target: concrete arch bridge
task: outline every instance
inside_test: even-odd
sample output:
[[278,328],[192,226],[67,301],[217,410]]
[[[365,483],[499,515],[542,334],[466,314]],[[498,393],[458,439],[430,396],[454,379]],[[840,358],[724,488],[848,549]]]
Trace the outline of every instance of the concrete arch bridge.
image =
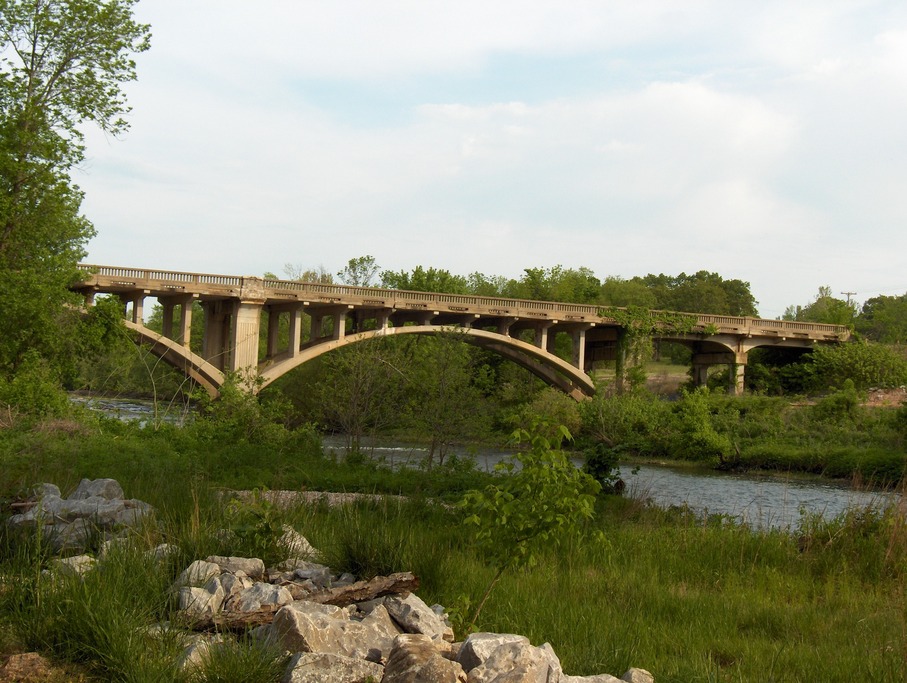
[[[159,357],[199,383],[214,397],[230,372],[251,370],[259,379],[254,388],[263,388],[287,372],[331,350],[376,337],[403,334],[435,334],[456,328],[466,342],[491,350],[529,370],[549,384],[579,400],[596,392],[589,373],[597,361],[616,359],[624,329],[617,320],[604,316],[600,306],[290,281],[252,277],[166,271],[81,264],[84,280],[72,286],[91,305],[97,293],[117,295],[123,303],[127,327]],[[843,326],[718,315],[686,314],[691,318],[688,333],[666,332],[658,338],[692,347],[694,378],[704,384],[710,365],[731,365],[731,390],[741,394],[748,351],[758,347],[810,348],[814,345],[847,341],[850,331]],[[156,297],[163,309],[163,334],[156,333],[142,324],[145,298]],[[193,304],[199,301],[204,317],[201,355],[190,350]],[[556,341],[566,336],[573,357],[568,361],[553,353]]]

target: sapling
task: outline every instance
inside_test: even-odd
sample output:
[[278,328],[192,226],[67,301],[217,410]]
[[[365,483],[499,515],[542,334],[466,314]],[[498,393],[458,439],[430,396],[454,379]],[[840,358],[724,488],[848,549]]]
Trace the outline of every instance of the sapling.
[[495,467],[505,475],[498,483],[487,486],[484,490],[467,492],[459,505],[467,511],[466,523],[476,526],[475,539],[478,547],[495,566],[496,571],[477,606],[467,629],[471,630],[494,587],[506,571],[534,565],[541,547],[549,541],[557,542],[578,531],[581,523],[594,515],[595,499],[601,488],[597,481],[574,466],[561,449],[561,444],[572,439],[568,429],[561,425],[554,426],[536,420],[529,430],[519,429],[512,434],[512,443],[528,445],[528,449],[515,454],[512,461],[500,463]]

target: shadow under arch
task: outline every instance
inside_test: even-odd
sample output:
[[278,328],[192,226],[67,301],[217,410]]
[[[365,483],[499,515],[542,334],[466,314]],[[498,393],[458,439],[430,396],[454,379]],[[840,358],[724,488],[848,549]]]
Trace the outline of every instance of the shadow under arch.
[[450,327],[435,325],[411,325],[374,330],[346,335],[343,339],[320,342],[304,349],[295,356],[275,359],[259,368],[262,389],[291,370],[324,354],[347,345],[372,339],[402,334],[415,334],[428,335],[454,332],[463,335],[463,341],[495,352],[525,368],[550,385],[562,391],[578,401],[591,397],[596,390],[591,378],[579,369],[545,350],[518,339],[481,329]]

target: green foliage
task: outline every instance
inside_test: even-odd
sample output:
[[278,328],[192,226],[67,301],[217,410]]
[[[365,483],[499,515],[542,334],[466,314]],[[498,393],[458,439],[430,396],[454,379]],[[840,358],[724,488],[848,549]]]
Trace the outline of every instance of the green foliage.
[[840,389],[821,399],[813,407],[813,411],[819,420],[826,420],[835,421],[845,419],[854,420],[860,409],[861,397],[855,386],[853,380],[848,378]]
[[628,282],[643,286],[652,293],[654,300],[650,307],[664,310],[739,316],[757,316],[756,301],[750,291],[750,283],[735,279],[726,280],[716,273],[705,271],[699,271],[691,276],[685,273],[675,276],[649,274],[644,277],[634,277]]
[[288,432],[283,422],[290,409],[289,404],[278,394],[265,398],[247,390],[249,384],[257,381],[236,373],[230,373],[226,378],[218,397],[212,398],[205,392],[198,392],[196,399],[198,403],[198,418],[191,423],[189,429],[201,439],[233,442],[240,441],[261,444],[279,445],[287,438]]
[[862,390],[874,387],[894,387],[907,384],[907,360],[886,346],[869,342],[856,341],[843,344],[820,346],[813,349],[810,355],[809,384],[814,391],[833,386],[842,386],[845,381],[851,380],[856,388]]
[[813,302],[805,306],[794,305],[787,307],[782,319],[810,322],[844,325],[849,325],[853,324],[857,311],[855,302],[847,301],[833,297],[830,287],[824,286],[819,288],[819,292]]
[[375,286],[375,279],[380,271],[380,267],[377,262],[374,256],[368,255],[359,257],[351,258],[343,269],[337,273],[337,276],[343,284],[354,286],[359,286],[366,287]]
[[690,391],[683,390],[680,400],[675,404],[674,411],[678,426],[673,440],[672,455],[693,460],[703,460],[717,464],[722,462],[732,455],[735,449],[728,434],[717,431],[713,418],[713,411],[708,388],[703,387]]
[[7,381],[0,376],[0,405],[4,404],[37,419],[63,416],[69,412],[70,404],[67,395],[60,389],[60,379],[54,367],[33,348],[25,353],[13,378]]
[[212,646],[198,667],[192,668],[184,683],[276,683],[282,679],[287,667],[288,657],[275,641],[247,635],[237,640],[229,639]]
[[495,566],[497,573],[489,584],[473,618],[474,623],[495,584],[506,570],[534,565],[545,544],[564,542],[568,535],[579,532],[582,522],[593,518],[595,497],[602,487],[596,480],[573,465],[560,448],[561,440],[570,440],[570,433],[562,426],[554,439],[550,438],[546,426],[536,424],[530,431],[517,430],[512,438],[516,444],[528,444],[529,450],[514,454],[514,461],[501,463],[496,467],[504,475],[498,483],[490,485],[481,491],[471,491],[464,496],[461,505],[467,516],[465,522],[476,527],[475,541],[478,548]]
[[583,471],[597,481],[601,487],[601,493],[608,494],[622,494],[625,488],[625,483],[620,477],[619,458],[620,451],[610,447],[600,441],[583,450],[584,459]]
[[859,315],[856,320],[855,325],[857,332],[874,341],[887,344],[902,344],[907,343],[907,294],[899,296],[879,296],[868,299],[864,304]]
[[269,566],[286,558],[282,556],[278,541],[282,534],[283,521],[276,506],[267,498],[263,490],[254,487],[248,497],[232,499],[226,506],[225,515],[229,530],[235,534],[243,556],[260,558]]
[[465,294],[468,290],[467,280],[463,276],[453,275],[448,270],[431,267],[426,269],[419,265],[410,273],[402,270],[398,272],[386,271],[381,272],[382,286],[394,289],[427,292],[435,292],[455,294]]
[[114,136],[129,127],[123,117],[128,111],[121,84],[135,79],[135,66],[130,55],[148,48],[149,27],[136,23],[131,16],[135,0],[75,0],[66,2],[39,0],[1,0],[0,7],[0,184],[4,189],[0,196],[0,288],[4,293],[0,311],[0,373],[12,374],[28,351],[35,348],[51,358],[58,354],[65,336],[60,332],[60,320],[65,317],[65,304],[77,301],[66,289],[80,277],[75,267],[94,231],[89,221],[79,214],[82,194],[69,177],[70,170],[84,160],[82,123],[90,121]]
[[629,454],[652,457],[664,455],[671,421],[670,407],[668,403],[642,391],[628,392],[621,394],[600,390],[591,400],[583,402],[580,406],[584,429],[597,441],[601,442],[610,449],[625,452]]

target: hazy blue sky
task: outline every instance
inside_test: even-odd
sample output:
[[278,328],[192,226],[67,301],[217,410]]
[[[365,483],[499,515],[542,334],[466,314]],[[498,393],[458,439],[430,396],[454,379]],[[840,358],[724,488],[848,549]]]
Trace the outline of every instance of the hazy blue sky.
[[250,275],[282,271],[285,263],[338,271],[351,257],[372,254],[383,268],[409,270],[420,265],[517,277],[525,267],[590,267],[600,278],[708,270],[750,282],[763,317],[779,317],[788,304],[806,304],[823,284],[861,300],[877,294],[904,294],[907,287],[907,3],[901,1],[605,1],[257,0],[142,0],[136,14],[153,27],[152,49],[138,58],[139,82],[129,85],[132,130],[120,141],[89,133],[89,160],[75,177],[87,194],[83,208],[98,230],[85,261],[103,264]]

